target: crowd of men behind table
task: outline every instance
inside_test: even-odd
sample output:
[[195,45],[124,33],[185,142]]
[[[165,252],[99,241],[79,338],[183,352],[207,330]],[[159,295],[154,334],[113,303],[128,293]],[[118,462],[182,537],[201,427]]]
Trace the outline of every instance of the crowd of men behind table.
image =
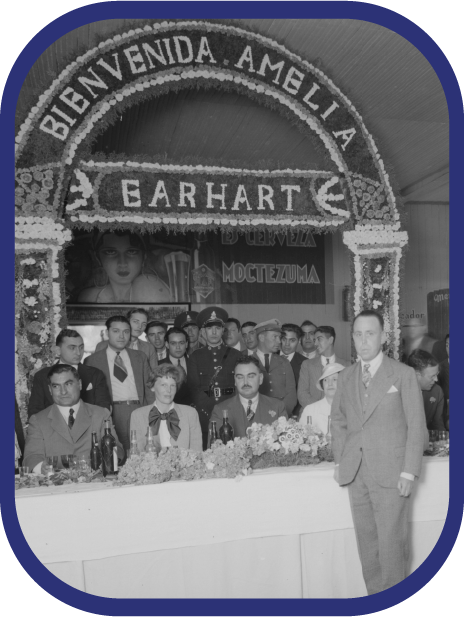
[[[236,437],[245,437],[248,428],[255,422],[270,424],[280,416],[308,422],[308,409],[318,411],[317,403],[327,407],[328,416],[339,372],[352,363],[335,353],[336,332],[332,326],[315,324],[307,319],[302,324],[282,323],[276,318],[260,322],[239,320],[229,316],[222,307],[212,306],[199,312],[187,311],[177,316],[172,327],[161,321],[149,321],[148,313],[143,308],[134,308],[125,315],[114,315],[106,321],[107,336],[83,362],[84,343],[80,334],[72,329],[61,330],[56,340],[57,362],[51,367],[44,367],[34,375],[28,410],[29,422],[22,464],[40,474],[49,455],[90,453],[93,429],[101,439],[105,420],[109,419],[120,451],[120,462],[124,461],[130,449],[130,430],[136,430],[139,449],[145,447],[149,425],[157,450],[175,445],[196,450],[206,449],[209,429],[213,420],[219,429],[225,409]],[[422,393],[426,423],[429,430],[449,430],[449,335],[446,335],[446,358],[437,358],[419,347],[407,357],[407,364],[413,368]],[[323,385],[331,380],[332,397]],[[148,341],[140,339],[144,332]]]
[[[23,464],[35,473],[47,472],[47,456],[90,455],[92,432],[100,440],[108,423],[115,437],[119,461],[123,464],[131,446],[131,431],[135,432],[138,451],[146,449],[148,432],[157,451],[173,446],[198,451],[207,448],[208,430],[212,422],[221,423],[225,410],[236,437],[245,437],[252,423],[270,424],[281,417],[298,419],[302,424],[310,420],[324,432],[331,431],[335,464],[333,477],[340,486],[347,486],[363,575],[369,595],[388,589],[407,577],[409,553],[408,528],[409,498],[420,474],[423,451],[429,446],[429,430],[449,430],[449,334],[445,340],[446,358],[436,358],[418,343],[403,364],[382,353],[386,338],[383,317],[374,310],[364,310],[353,319],[352,336],[357,358],[353,363],[335,353],[336,333],[332,325],[317,325],[306,319],[300,326],[271,319],[258,323],[250,320],[242,324],[220,307],[212,306],[197,313],[190,310],[178,316],[171,328],[161,321],[149,321],[144,309],[133,309],[126,315],[114,315],[106,321],[108,340],[82,362],[85,344],[77,330],[65,329],[56,337],[58,363],[40,370],[34,376],[29,405],[29,420]],[[139,339],[144,331],[149,342]]]

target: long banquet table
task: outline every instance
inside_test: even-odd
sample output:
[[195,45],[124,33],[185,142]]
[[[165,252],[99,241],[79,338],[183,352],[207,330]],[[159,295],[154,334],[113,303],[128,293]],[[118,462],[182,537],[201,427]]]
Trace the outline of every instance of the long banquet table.
[[[295,467],[257,471],[239,481],[216,479],[143,486],[112,487],[110,483],[70,485],[16,491],[17,514],[25,538],[38,559],[56,576],[71,586],[95,595],[116,598],[342,598],[366,595],[351,517],[347,489],[338,487],[333,478],[333,464],[324,463],[313,467]],[[441,533],[447,513],[449,488],[449,461],[443,458],[424,458],[423,472],[415,487],[411,508],[411,572],[429,556]]]

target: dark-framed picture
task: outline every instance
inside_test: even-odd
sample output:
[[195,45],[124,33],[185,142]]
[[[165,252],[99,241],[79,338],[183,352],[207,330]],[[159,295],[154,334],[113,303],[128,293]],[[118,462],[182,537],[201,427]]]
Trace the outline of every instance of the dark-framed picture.
[[[105,325],[106,320],[113,315],[126,315],[128,311],[134,308],[142,308],[146,310],[149,316],[148,321],[163,321],[169,325],[173,324],[176,317],[182,312],[191,310],[191,303],[145,303],[98,304],[92,303],[68,304],[66,308],[69,327],[79,332],[84,341],[85,357],[94,352],[98,342],[107,340],[107,331]],[[147,340],[144,334],[139,338]]]

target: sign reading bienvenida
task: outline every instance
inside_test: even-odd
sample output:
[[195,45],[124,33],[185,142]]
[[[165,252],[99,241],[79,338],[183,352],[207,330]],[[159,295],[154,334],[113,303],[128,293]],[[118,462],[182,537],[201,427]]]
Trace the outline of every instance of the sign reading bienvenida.
[[280,303],[284,297],[286,303],[325,304],[325,280],[324,235],[315,236],[308,230],[277,232],[266,229],[240,234],[236,231],[174,234],[162,230],[152,234],[140,234],[122,231],[117,233],[75,230],[73,242],[66,250],[66,289],[70,304],[83,303],[87,304],[185,302],[217,304],[257,304]]

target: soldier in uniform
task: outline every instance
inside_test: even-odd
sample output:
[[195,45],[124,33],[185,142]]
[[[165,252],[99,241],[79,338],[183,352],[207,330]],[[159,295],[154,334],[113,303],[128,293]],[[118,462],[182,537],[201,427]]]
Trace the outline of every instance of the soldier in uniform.
[[200,333],[198,325],[196,321],[199,313],[195,311],[184,311],[175,318],[174,325],[176,327],[184,329],[187,333],[189,340],[188,353],[190,354],[202,346],[200,342]]
[[258,324],[254,328],[256,332],[258,340],[258,346],[253,355],[259,360],[263,376],[263,381],[259,388],[259,392],[263,395],[279,399],[284,402],[287,416],[291,417],[293,411],[297,404],[296,384],[292,367],[289,361],[285,358],[277,354],[281,346],[281,337],[282,333],[280,320],[272,319]]
[[192,404],[196,409],[199,415],[203,438],[203,449],[206,449],[210,417],[213,409],[216,404],[235,394],[234,368],[236,361],[242,354],[238,351],[224,344],[222,338],[224,330],[224,324],[228,318],[227,312],[219,307],[212,306],[203,310],[198,314],[197,321],[198,326],[202,329],[207,345],[198,349],[191,354],[187,362],[187,382],[192,400]]

